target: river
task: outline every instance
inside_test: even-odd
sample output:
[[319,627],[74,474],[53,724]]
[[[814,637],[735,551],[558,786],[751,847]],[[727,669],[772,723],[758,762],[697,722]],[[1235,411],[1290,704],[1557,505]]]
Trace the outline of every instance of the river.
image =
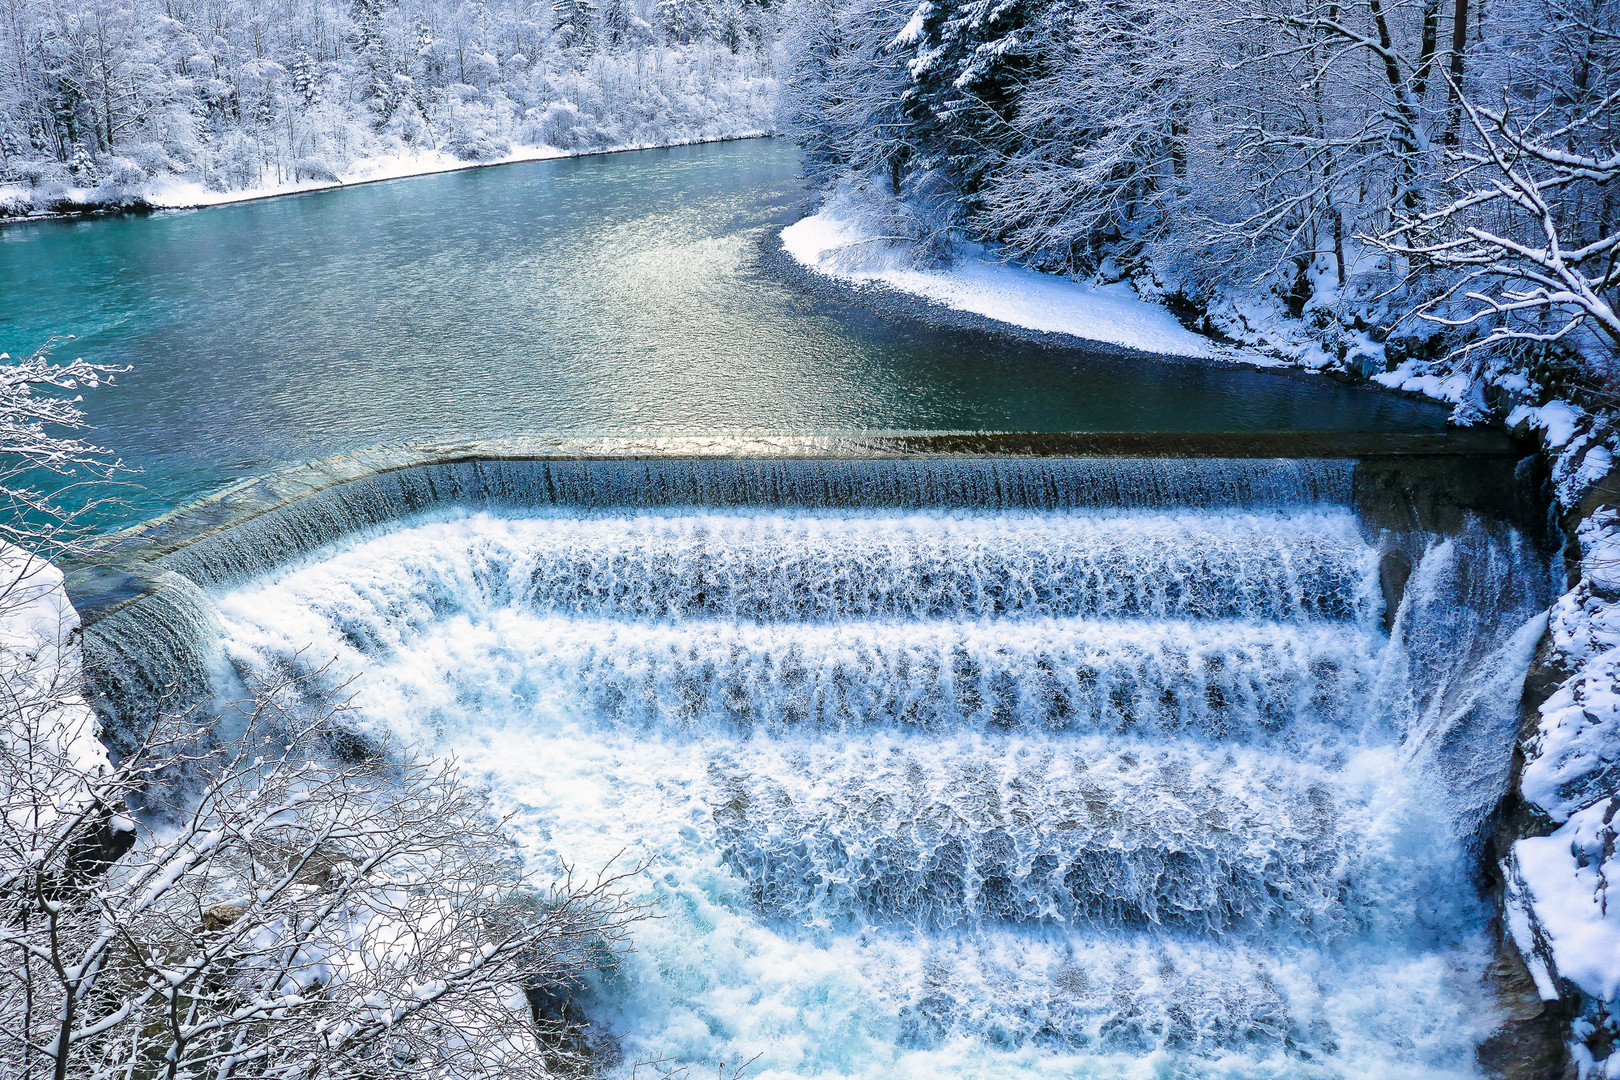
[[381,444],[533,433],[948,431],[1429,431],[1444,427],[1444,408],[1313,377],[1141,358],[1035,342],[888,311],[782,273],[774,237],[808,202],[795,148],[777,138],[486,168],[189,212],[8,226],[0,230],[0,349],[20,356],[55,336],[76,335],[59,352],[135,368],[86,402],[98,440],[144,471],[127,516],[134,519],[275,466]]

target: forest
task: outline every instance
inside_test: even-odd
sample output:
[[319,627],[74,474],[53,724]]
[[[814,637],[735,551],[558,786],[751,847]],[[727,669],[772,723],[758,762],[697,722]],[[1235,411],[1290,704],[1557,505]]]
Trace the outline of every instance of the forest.
[[220,192],[332,179],[357,160],[440,149],[468,163],[500,159],[520,145],[569,151],[671,143],[762,132],[770,126],[772,83],[766,51],[776,20],[769,6],[741,0],[631,0],[487,3],[456,0],[256,3],[176,0],[7,0],[0,12],[0,185],[12,182],[11,213],[136,202],[151,185],[184,178]]
[[1606,393],[1618,374],[1620,265],[1620,4],[1599,0],[926,0],[809,0],[787,24],[784,124],[804,144],[808,169],[879,235],[897,239],[923,263],[948,260],[954,239],[975,239],[1043,270],[1131,282],[1203,329],[1314,366],[1368,377],[1394,368],[1408,390],[1448,390],[1466,421],[1516,399]]

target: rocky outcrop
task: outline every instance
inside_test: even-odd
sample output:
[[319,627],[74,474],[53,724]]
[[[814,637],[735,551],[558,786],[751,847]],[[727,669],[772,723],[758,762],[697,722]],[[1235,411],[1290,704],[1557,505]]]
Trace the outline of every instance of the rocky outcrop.
[[[1486,853],[1488,883],[1498,900],[1500,952],[1490,977],[1504,1018],[1501,1030],[1479,1050],[1486,1074],[1504,1079],[1613,1077],[1620,1074],[1620,894],[1611,907],[1610,881],[1620,881],[1620,796],[1620,515],[1611,476],[1574,491],[1560,490],[1558,503],[1574,507],[1565,518],[1570,589],[1555,602],[1525,689],[1520,740],[1515,754],[1512,790],[1499,811]],[[1553,481],[1572,475],[1568,462],[1555,459]]]

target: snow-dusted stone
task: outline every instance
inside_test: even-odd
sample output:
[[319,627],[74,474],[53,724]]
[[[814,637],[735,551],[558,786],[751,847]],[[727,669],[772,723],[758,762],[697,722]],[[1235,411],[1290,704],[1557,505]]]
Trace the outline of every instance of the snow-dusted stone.
[[1566,979],[1599,1000],[1613,1000],[1620,991],[1620,895],[1612,906],[1608,898],[1609,880],[1620,873],[1620,855],[1616,851],[1616,810],[1620,808],[1620,799],[1606,798],[1576,813],[1552,835],[1517,840],[1506,866],[1509,927],[1544,999],[1558,998],[1558,979]]
[[1522,774],[1521,789],[1526,800],[1543,810],[1555,823],[1568,820],[1584,807],[1620,788],[1620,646],[1587,663],[1540,707],[1541,721],[1527,748],[1527,763]]

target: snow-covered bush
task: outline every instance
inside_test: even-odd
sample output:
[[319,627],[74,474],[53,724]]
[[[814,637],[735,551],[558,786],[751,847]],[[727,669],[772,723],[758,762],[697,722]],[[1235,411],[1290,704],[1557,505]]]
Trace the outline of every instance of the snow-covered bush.
[[[0,709],[0,1074],[20,1080],[146,1076],[193,1077],[544,1077],[580,1053],[549,1003],[567,997],[589,973],[612,963],[637,912],[618,895],[615,876],[537,882],[477,797],[445,766],[377,752],[346,763],[330,753],[343,711],[295,682],[260,687],[228,745],[211,741],[212,717],[156,718],[133,750],[114,763],[99,751],[88,710],[59,679]],[[151,783],[179,767],[192,781],[178,789]],[[12,649],[0,657],[0,671],[33,671]],[[138,835],[124,809],[133,801],[143,807]],[[164,803],[164,790],[186,791],[182,802]]]
[[571,101],[554,101],[537,115],[526,121],[523,129],[526,139],[566,150],[572,150],[591,145],[596,139],[596,128]]
[[338,178],[337,172],[325,161],[318,157],[310,156],[295,160],[292,165],[293,178],[297,181],[337,182]]
[[838,247],[830,256],[830,266],[842,273],[862,274],[895,268],[912,269],[927,268],[948,264],[953,254],[950,218],[945,214],[931,213],[922,201],[898,198],[873,181],[861,177],[838,188],[827,200],[829,215],[851,224],[861,240]]
[[474,128],[462,128],[444,144],[444,149],[461,160],[479,162],[497,160],[511,154],[511,145],[508,140]]

